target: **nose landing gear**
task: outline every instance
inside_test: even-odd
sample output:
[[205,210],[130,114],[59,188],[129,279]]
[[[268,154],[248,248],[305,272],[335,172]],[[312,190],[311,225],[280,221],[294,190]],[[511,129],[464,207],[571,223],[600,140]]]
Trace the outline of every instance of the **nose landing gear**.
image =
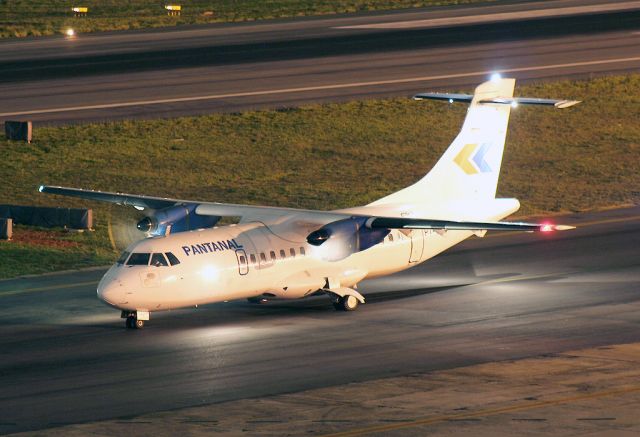
[[134,316],[130,316],[126,318],[126,322],[125,323],[127,328],[130,329],[140,329],[144,327],[144,322],[143,320],[139,320]]
[[121,318],[125,318],[125,324],[126,328],[131,329],[141,329],[145,326],[145,321],[149,321],[149,312],[145,311],[121,311]]

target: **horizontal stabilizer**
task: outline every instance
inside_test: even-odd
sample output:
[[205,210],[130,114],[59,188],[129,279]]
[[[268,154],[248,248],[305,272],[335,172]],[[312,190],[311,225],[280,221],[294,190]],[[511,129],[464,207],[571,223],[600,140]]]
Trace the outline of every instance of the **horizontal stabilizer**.
[[469,103],[473,100],[473,95],[467,94],[441,93],[421,93],[413,96],[413,100],[436,100],[449,101],[450,103],[457,102],[464,102]]
[[[502,104],[515,106],[522,105],[536,105],[553,106],[560,109],[568,108],[581,102],[574,100],[549,99],[522,97],[493,97],[495,98],[481,99],[477,102],[482,103]],[[473,96],[468,94],[444,93],[421,93],[414,96],[414,100],[437,100],[453,102],[462,102],[471,103]]]

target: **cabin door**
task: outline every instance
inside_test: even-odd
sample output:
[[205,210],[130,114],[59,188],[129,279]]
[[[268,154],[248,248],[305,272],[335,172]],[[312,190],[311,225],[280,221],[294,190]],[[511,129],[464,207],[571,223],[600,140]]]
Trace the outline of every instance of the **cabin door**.
[[248,273],[249,269],[248,263],[247,256],[244,250],[245,249],[238,249],[235,251],[236,255],[238,264],[238,270],[240,275],[245,275]]

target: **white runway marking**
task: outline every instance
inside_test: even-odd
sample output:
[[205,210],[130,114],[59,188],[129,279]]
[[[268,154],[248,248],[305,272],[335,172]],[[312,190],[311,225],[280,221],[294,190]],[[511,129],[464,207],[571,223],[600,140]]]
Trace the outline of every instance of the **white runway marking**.
[[479,76],[488,76],[493,73],[509,73],[589,66],[640,61],[640,56],[634,57],[612,59],[537,66],[481,71],[444,75],[426,76],[398,79],[314,86],[308,87],[291,88],[221,94],[151,100],[136,101],[80,106],[54,108],[38,109],[25,111],[0,113],[1,117],[37,114],[56,113],[74,111],[104,109],[161,104],[202,101],[241,97],[261,96],[324,90],[332,90],[348,88],[386,85],[437,80]]
[[640,7],[640,1],[621,2],[623,3],[556,8],[487,14],[416,20],[391,22],[372,24],[354,25],[333,27],[336,29],[399,29],[426,28],[458,25],[501,22],[521,19],[540,18],[590,13],[607,12],[611,12],[632,9]]

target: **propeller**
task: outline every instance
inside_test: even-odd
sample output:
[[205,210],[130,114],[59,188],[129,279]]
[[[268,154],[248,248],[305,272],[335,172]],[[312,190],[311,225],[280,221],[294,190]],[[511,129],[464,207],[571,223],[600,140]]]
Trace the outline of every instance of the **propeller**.
[[109,232],[111,243],[115,251],[120,252],[133,243],[147,237],[156,236],[163,236],[174,233],[213,227],[220,220],[221,216],[200,215],[195,212],[197,204],[185,204],[175,205],[161,209],[141,208],[132,209],[119,208],[117,214],[112,214],[110,209]]
[[108,222],[109,236],[112,247],[117,253],[121,252],[133,243],[141,240],[150,236],[146,232],[139,230],[137,225],[140,221],[148,218],[153,214],[153,210],[146,209],[143,211],[131,208],[123,208],[119,206],[109,207]]

